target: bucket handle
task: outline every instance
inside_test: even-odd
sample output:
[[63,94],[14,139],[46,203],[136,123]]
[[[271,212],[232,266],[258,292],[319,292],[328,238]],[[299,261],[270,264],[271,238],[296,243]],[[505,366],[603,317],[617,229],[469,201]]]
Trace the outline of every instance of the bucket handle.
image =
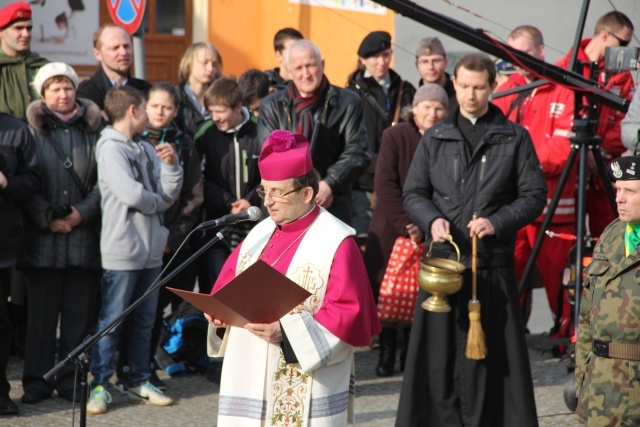
[[[450,233],[445,236],[447,237],[447,241],[455,248],[457,256],[457,261],[459,264],[460,260],[460,256],[461,258],[460,251],[458,245],[454,242],[452,237]],[[431,257],[432,249],[432,248],[434,241],[432,240],[429,246],[428,252],[427,252],[426,256],[427,258]]]

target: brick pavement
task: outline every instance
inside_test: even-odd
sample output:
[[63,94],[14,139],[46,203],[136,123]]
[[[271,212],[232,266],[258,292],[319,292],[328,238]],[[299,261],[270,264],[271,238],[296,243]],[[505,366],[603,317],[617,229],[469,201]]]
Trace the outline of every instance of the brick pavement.
[[[168,394],[177,401],[174,406],[162,408],[151,407],[143,404],[128,404],[124,395],[115,393],[107,415],[88,416],[87,426],[168,426],[212,427],[216,425],[218,387],[200,375],[191,375],[186,377],[165,379],[170,388]],[[375,377],[374,370],[377,359],[377,351],[364,350],[356,352],[356,421],[358,426],[377,427],[392,427],[394,423],[402,377],[400,373],[388,378]],[[540,427],[578,426],[564,404],[563,397],[563,383],[566,377],[566,362],[534,348],[541,345],[530,339],[530,353]],[[0,417],[0,426],[56,427],[72,425],[72,404],[62,399],[54,397],[36,405],[24,405],[18,401],[22,394],[20,379],[22,363],[19,359],[10,359],[9,376],[12,388],[11,396],[20,408],[20,415],[13,417]],[[79,411],[74,422],[79,425]]]

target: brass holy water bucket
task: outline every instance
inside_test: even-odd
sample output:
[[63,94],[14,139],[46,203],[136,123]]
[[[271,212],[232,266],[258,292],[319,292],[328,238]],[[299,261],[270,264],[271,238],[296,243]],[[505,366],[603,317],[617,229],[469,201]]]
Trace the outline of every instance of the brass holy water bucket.
[[460,263],[460,250],[451,237],[449,235],[449,241],[455,248],[457,255],[457,261],[441,258],[431,258],[433,242],[432,240],[427,253],[421,262],[421,268],[418,275],[418,280],[420,287],[432,295],[420,305],[424,309],[433,312],[447,312],[451,311],[451,307],[447,301],[445,296],[453,294],[461,289],[463,282],[462,272],[465,270],[465,266]]

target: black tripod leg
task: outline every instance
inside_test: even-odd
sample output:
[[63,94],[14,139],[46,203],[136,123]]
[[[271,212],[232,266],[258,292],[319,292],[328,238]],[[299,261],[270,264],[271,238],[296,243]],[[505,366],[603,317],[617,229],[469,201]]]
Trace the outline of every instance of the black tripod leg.
[[577,332],[579,311],[580,295],[582,288],[582,276],[584,249],[585,223],[586,209],[586,193],[587,165],[587,145],[580,145],[579,182],[577,200],[577,209],[576,214],[577,218],[576,235],[576,258],[575,263],[576,267],[575,288],[574,321],[574,325],[576,336]]
[[87,353],[80,354],[76,363],[78,363],[81,374],[81,386],[80,391],[81,395],[80,402],[80,426],[86,426],[87,416],[87,407],[89,390],[88,381],[88,373],[90,369],[90,359]]
[[615,192],[612,185],[610,181],[607,177],[606,166],[602,155],[597,147],[593,147],[592,150],[597,167],[598,167],[599,175],[602,179],[603,184],[604,182],[604,187],[607,193],[608,199],[615,217],[618,217],[617,206],[615,199]]
[[559,201],[575,162],[578,151],[578,146],[572,145],[570,154],[564,167],[557,186],[544,219],[529,257],[522,276],[518,285],[518,295],[521,295],[525,288],[533,267],[541,248],[545,236],[545,232],[552,220]]

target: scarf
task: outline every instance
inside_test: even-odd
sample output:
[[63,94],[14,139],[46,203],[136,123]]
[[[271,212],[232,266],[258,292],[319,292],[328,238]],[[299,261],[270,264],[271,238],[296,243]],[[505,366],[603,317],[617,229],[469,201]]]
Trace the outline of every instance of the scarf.
[[317,111],[330,87],[328,80],[323,73],[321,84],[314,94],[308,97],[302,97],[293,82],[289,84],[289,95],[293,102],[293,108],[295,113],[296,121],[295,132],[304,135],[310,142],[312,137],[312,132],[315,112]]
[[640,243],[640,224],[633,224],[627,223],[625,230],[625,256],[629,256],[638,246]]
[[24,120],[26,116],[26,110],[29,103],[34,99],[38,99],[39,95],[33,89],[33,79],[38,69],[50,61],[31,52],[25,55],[20,55],[15,57],[9,56],[0,50],[0,111],[13,115],[18,118]]

